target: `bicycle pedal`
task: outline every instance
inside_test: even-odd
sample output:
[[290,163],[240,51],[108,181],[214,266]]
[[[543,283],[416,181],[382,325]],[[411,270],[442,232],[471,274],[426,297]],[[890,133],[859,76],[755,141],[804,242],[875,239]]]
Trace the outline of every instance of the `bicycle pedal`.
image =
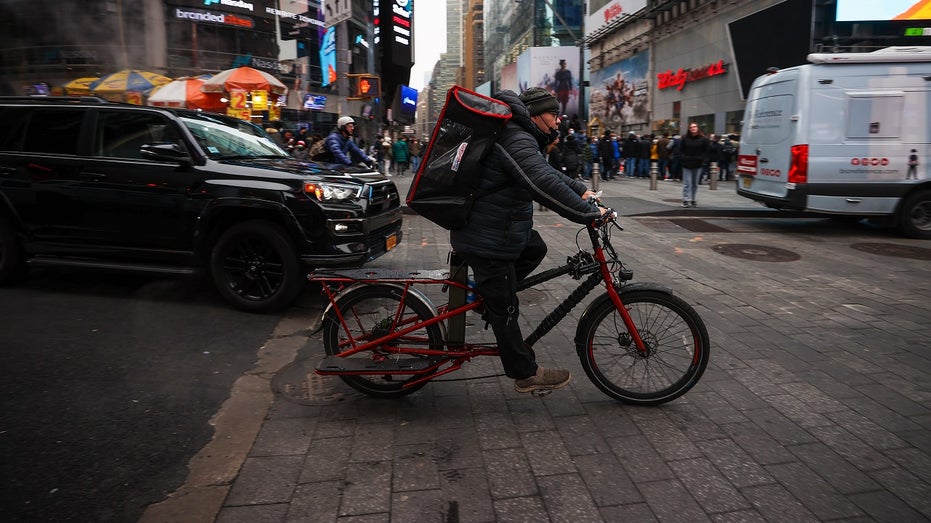
[[536,397],[544,397],[552,393],[554,389],[539,389],[531,391],[531,394]]

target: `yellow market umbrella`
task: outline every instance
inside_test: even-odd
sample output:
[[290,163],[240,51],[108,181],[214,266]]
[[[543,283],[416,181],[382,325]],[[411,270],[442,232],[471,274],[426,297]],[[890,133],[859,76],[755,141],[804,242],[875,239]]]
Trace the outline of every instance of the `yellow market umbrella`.
[[70,81],[62,86],[66,94],[70,96],[86,96],[91,94],[90,87],[91,84],[99,79],[98,77],[82,77]]
[[124,94],[129,92],[147,94],[154,88],[172,82],[171,78],[152,72],[125,69],[105,76],[92,83],[89,87],[92,94],[110,99],[121,98]]

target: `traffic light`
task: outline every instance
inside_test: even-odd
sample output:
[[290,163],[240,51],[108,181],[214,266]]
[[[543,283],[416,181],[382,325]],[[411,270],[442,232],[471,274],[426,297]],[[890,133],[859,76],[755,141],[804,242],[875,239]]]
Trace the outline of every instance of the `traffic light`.
[[360,76],[357,78],[356,91],[355,97],[360,98],[373,98],[379,96],[380,90],[380,78],[376,76]]

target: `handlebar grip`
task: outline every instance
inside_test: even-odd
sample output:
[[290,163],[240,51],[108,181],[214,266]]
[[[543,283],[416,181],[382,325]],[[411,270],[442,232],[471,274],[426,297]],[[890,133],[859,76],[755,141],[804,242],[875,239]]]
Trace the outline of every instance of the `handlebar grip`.
[[594,224],[597,229],[609,223],[617,220],[618,216],[617,211],[609,207],[599,218],[595,220]]

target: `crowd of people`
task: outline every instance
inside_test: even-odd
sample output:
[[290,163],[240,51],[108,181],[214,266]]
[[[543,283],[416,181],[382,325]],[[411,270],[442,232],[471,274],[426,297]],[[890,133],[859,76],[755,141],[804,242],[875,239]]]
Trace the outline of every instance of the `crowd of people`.
[[[623,138],[609,129],[599,137],[587,137],[576,117],[571,120],[563,115],[559,120],[559,135],[544,149],[548,164],[572,178],[590,180],[596,164],[600,167],[600,181],[610,181],[623,176],[627,178],[649,178],[652,166],[656,164],[658,180],[683,182],[683,207],[696,206],[695,187],[711,180],[713,162],[718,166],[717,181],[733,180],[738,141],[735,135],[704,135],[697,124],[691,123],[685,135],[653,134],[638,135],[631,131]],[[414,137],[400,136],[396,139],[379,135],[368,147],[352,138],[354,123],[350,117],[341,117],[334,131],[325,137],[318,134],[308,136],[307,129],[277,131],[274,127],[268,130],[295,158],[303,160],[321,160],[313,157],[314,145],[322,140],[324,160],[348,165],[359,162],[370,164],[389,177],[416,173],[423,158],[426,143]]]
[[[653,134],[638,135],[630,131],[624,139],[608,129],[599,137],[590,137],[572,127],[561,129],[559,137],[547,146],[545,153],[550,164],[567,175],[585,180],[590,180],[596,163],[599,167],[601,181],[610,181],[623,176],[627,178],[649,178],[652,166],[656,166],[658,180],[685,182],[689,189],[683,193],[683,206],[696,206],[692,187],[711,181],[713,162],[718,166],[717,181],[733,180],[733,166],[736,160],[738,140],[734,135],[710,135],[706,137],[698,130],[698,125],[693,123],[685,135]],[[693,182],[691,175],[697,176]]]
[[297,130],[280,130],[274,126],[266,130],[281,146],[297,159],[348,165],[360,163],[368,164],[389,176],[403,176],[408,173],[415,173],[420,165],[425,147],[421,140],[403,135],[393,141],[387,136],[378,135],[368,147],[363,140],[354,138],[355,122],[351,117],[345,116],[339,119],[335,128],[326,137],[316,134],[310,135],[305,127]]

